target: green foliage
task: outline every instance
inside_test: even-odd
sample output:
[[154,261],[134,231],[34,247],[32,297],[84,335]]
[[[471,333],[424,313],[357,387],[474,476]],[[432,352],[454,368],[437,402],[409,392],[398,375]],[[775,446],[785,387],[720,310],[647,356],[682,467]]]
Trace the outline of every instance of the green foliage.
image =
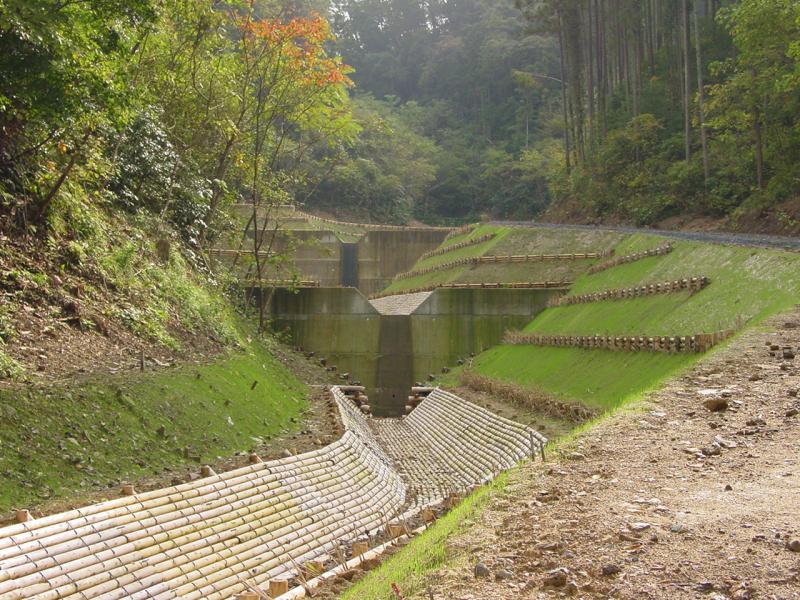
[[[682,21],[675,3],[657,2],[653,6],[664,13],[663,28],[676,32],[671,43],[657,44],[650,60],[637,67],[641,85],[630,81],[615,86],[601,116],[602,129],[585,132],[592,140],[581,157],[573,138],[572,173],[558,168],[551,190],[557,201],[574,205],[577,213],[587,219],[621,218],[645,226],[676,215],[736,216],[747,214],[757,217],[765,210],[795,197],[800,190],[794,167],[800,158],[800,48],[800,10],[794,0],[736,0],[721,8],[715,18],[700,4],[698,20],[703,82],[704,112],[709,172],[705,177],[700,130],[701,118],[695,61],[696,42],[692,31],[690,78],[694,89],[690,101],[691,131],[689,139],[691,158],[686,160],[681,87],[684,67],[681,58]],[[640,8],[630,4],[633,28],[639,27]],[[631,85],[642,87],[631,103]],[[565,28],[568,44],[576,31]],[[570,70],[585,67],[569,65]]]
[[422,203],[426,193],[436,179],[435,157],[438,150],[433,142],[415,132],[397,112],[394,106],[377,101],[369,96],[356,96],[353,101],[353,116],[361,131],[349,144],[339,157],[332,150],[321,156],[314,170],[324,171],[326,161],[334,161],[330,172],[318,184],[314,181],[307,200],[309,206],[335,212],[343,208],[352,214],[380,222],[406,223],[417,205]]
[[18,362],[4,352],[2,348],[3,344],[0,342],[0,380],[13,380],[19,378],[24,373],[24,369]]
[[[436,143],[433,151],[423,155],[429,166],[421,171],[405,150],[415,145],[402,132],[395,136],[397,154],[390,152],[385,161],[408,164],[401,170],[414,175],[401,181],[402,187],[423,183],[419,193],[407,194],[414,202],[413,213],[421,219],[444,222],[474,218],[486,213],[526,218],[540,211],[549,199],[542,156],[550,157],[549,150],[526,154],[535,140],[554,135],[540,117],[559,91],[552,78],[558,69],[553,40],[526,30],[522,16],[512,1],[469,0],[455,3],[416,3],[410,0],[348,0],[338,5],[333,19],[338,38],[337,47],[347,63],[355,66],[354,80],[358,86],[386,104],[406,126]],[[397,188],[387,187],[384,193],[390,198],[397,198]],[[369,176],[359,168],[359,181]],[[348,208],[346,197],[339,200]]]

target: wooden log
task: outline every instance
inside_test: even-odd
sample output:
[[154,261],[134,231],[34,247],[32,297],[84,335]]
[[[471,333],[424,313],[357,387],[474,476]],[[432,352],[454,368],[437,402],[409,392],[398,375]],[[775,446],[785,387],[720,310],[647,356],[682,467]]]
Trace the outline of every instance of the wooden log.
[[121,494],[124,496],[131,496],[136,494],[134,485],[130,484],[124,484],[121,489]]
[[289,589],[289,581],[285,579],[271,579],[269,582],[268,593],[272,598],[276,598],[281,595],[288,593]]
[[15,511],[15,521],[18,523],[25,523],[34,519],[28,509],[20,509]]
[[426,508],[422,510],[421,515],[422,518],[425,523],[430,523],[435,521],[436,517],[435,512],[430,508]]

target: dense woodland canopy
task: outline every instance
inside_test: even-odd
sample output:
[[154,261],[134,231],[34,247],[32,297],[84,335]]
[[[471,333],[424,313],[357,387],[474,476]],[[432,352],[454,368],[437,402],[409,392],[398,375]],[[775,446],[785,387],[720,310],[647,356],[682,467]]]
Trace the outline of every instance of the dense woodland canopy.
[[800,157],[800,3],[793,0],[526,0],[299,0],[0,0],[0,215],[6,228],[67,234],[79,255],[96,232],[97,211],[152,215],[169,222],[195,247],[210,243],[229,225],[226,208],[237,201],[267,206],[295,202],[333,214],[395,222],[417,219],[450,223],[490,216],[519,219],[541,216],[654,224],[678,214],[743,217],[773,207],[790,222],[800,183],[796,166]]

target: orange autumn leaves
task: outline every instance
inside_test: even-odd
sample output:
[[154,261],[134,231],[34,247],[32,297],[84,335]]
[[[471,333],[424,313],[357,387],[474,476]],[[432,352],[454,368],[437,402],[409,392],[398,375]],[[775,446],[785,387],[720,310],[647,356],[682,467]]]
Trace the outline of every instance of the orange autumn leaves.
[[351,69],[338,58],[328,56],[324,48],[325,43],[334,39],[327,21],[317,13],[307,17],[299,17],[288,20],[266,19],[256,21],[248,19],[240,25],[243,35],[256,46],[279,58],[283,68],[294,74],[300,84],[304,86],[320,88],[342,85],[352,85],[352,81],[346,75]]

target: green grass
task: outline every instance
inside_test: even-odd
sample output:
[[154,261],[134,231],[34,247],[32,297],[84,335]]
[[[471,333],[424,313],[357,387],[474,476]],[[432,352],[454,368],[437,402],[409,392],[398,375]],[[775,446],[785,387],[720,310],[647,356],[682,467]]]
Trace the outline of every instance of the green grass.
[[341,600],[396,600],[390,585],[395,582],[404,596],[409,597],[424,590],[428,574],[453,558],[445,545],[446,539],[467,527],[470,519],[475,518],[490,500],[505,489],[508,477],[504,473],[487,486],[482,486],[424,532],[415,538],[400,552],[392,556],[363,579],[346,590],[341,596]]
[[[529,325],[528,331],[545,333],[612,334],[645,334],[662,335],[689,334],[741,327],[744,323],[755,324],[769,316],[791,307],[800,297],[800,254],[773,250],[683,242],[674,242],[674,252],[664,256],[652,257],[579,278],[570,293],[574,295],[694,276],[709,276],[712,283],[703,290],[693,294],[686,292],[625,300],[566,306],[547,310]],[[636,235],[624,241],[617,254],[621,255],[658,245],[664,241],[652,236]]]
[[[262,440],[300,426],[294,423],[306,405],[306,388],[271,355],[267,343],[253,342],[246,350],[233,353],[211,364],[167,369],[148,374],[126,373],[62,387],[28,388],[17,386],[0,389],[0,471],[4,475],[0,487],[0,510],[33,506],[50,498],[67,496],[155,474],[188,461],[181,450],[187,446],[205,462],[252,448]],[[163,425],[164,436],[158,431]]]
[[[512,231],[508,228],[484,226],[477,229],[472,233],[457,242],[465,241],[472,239],[491,233],[495,233],[495,237],[484,242],[474,245],[449,251],[443,254],[430,257],[419,260],[413,267],[414,270],[421,269],[443,264],[460,259],[481,256],[489,253],[494,254],[491,250],[504,239],[503,238]],[[451,239],[441,245],[442,249],[453,245]]]
[[527,346],[499,345],[475,357],[473,369],[481,375],[513,383],[524,387],[540,389],[567,401],[579,401],[600,410],[606,410],[620,406],[632,397],[652,388],[667,377],[692,364],[699,356],[684,354],[670,355],[659,353],[614,352],[610,351]]

